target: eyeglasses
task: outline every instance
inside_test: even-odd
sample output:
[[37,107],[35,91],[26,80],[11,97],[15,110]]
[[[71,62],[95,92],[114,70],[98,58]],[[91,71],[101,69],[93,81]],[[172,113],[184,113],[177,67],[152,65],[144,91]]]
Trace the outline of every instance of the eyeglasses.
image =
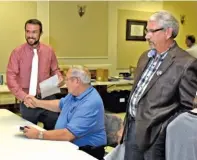
[[65,81],[73,80],[74,79],[78,79],[78,77],[67,77],[66,76]]
[[75,77],[66,77],[65,80],[66,81],[73,79]]
[[160,28],[156,29],[151,29],[149,30],[145,29],[145,34],[150,33],[154,33],[158,31],[164,30],[164,28]]

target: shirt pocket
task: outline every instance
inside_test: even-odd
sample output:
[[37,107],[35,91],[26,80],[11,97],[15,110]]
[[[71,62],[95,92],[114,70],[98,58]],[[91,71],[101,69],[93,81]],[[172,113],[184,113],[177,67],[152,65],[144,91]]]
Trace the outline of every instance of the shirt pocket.
[[72,117],[75,113],[77,106],[78,105],[74,105],[72,106],[71,106],[68,112],[67,121],[70,122],[70,121],[72,118]]

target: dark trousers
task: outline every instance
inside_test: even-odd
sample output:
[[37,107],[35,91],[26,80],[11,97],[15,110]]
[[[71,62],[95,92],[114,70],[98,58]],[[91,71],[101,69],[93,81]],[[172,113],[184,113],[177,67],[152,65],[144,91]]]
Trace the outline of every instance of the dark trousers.
[[78,148],[80,149],[78,150],[81,150],[85,152],[98,159],[99,160],[103,160],[103,159],[105,152],[104,146],[93,147],[91,146],[83,146]]
[[154,144],[146,151],[145,152],[140,150],[136,143],[136,135],[135,124],[135,120],[131,118],[131,120],[129,120],[128,129],[127,135],[125,141],[125,155],[124,160],[165,160],[165,131],[161,132]]
[[[44,129],[49,130],[53,130],[54,128],[59,115],[59,113],[54,112],[50,111],[40,108],[30,108],[26,107],[24,103],[22,102],[20,105],[20,112],[23,118],[35,124],[39,123],[37,122],[42,122],[44,125]],[[50,96],[46,98],[44,99],[46,100],[51,100],[55,99],[55,96]]]

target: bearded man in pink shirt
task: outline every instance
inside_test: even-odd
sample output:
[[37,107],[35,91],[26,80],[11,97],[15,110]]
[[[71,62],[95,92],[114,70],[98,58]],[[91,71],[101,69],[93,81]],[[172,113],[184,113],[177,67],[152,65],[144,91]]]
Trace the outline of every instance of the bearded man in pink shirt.
[[[29,19],[25,24],[25,34],[26,42],[13,50],[10,56],[7,68],[6,79],[7,77],[7,83],[8,87],[15,97],[21,101],[20,106],[20,111],[23,118],[35,124],[37,124],[38,121],[43,123],[45,129],[50,130],[54,128],[58,115],[57,113],[49,111],[44,109],[38,108],[33,109],[28,107],[32,103],[30,98],[32,95],[39,99],[41,99],[39,84],[41,82],[56,74],[58,75],[59,81],[59,86],[63,82],[63,78],[60,72],[58,65],[57,59],[53,50],[51,47],[44,44],[39,41],[41,36],[43,32],[42,28],[42,24],[39,20],[35,19]],[[35,85],[34,90],[34,94],[30,94],[30,81],[33,81],[31,77],[33,63],[33,58],[35,55],[35,51],[37,59],[36,64],[37,65],[36,72],[36,77],[34,80]],[[51,96],[44,98],[49,100],[56,99],[55,95],[51,95]]]

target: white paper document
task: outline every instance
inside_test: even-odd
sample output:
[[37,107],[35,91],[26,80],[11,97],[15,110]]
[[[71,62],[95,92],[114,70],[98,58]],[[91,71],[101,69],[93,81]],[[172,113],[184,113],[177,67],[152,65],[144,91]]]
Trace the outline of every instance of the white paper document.
[[56,75],[53,76],[43,81],[39,84],[41,93],[41,97],[44,98],[51,95],[58,93],[60,93],[60,88],[58,86],[59,81],[58,80],[58,76]]

